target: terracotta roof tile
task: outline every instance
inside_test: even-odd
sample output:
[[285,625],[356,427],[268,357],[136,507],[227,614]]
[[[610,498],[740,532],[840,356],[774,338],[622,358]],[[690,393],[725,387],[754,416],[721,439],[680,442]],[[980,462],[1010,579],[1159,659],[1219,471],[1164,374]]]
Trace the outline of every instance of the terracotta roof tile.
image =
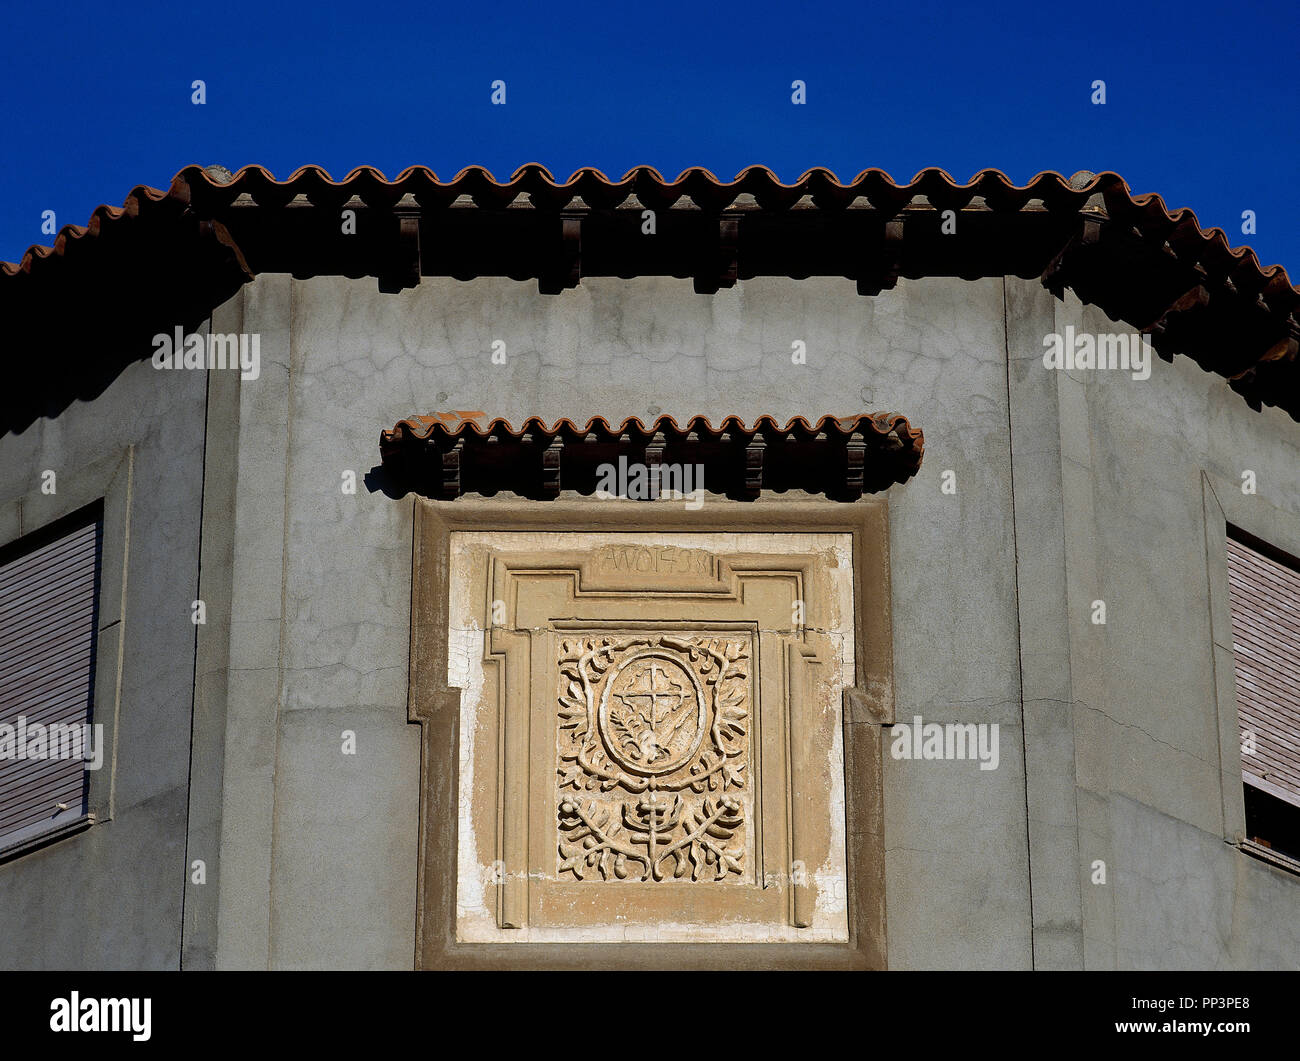
[[[445,180],[424,166],[409,167],[393,179],[366,165],[335,181],[322,167],[304,166],[282,181],[258,165],[215,175],[195,165],[179,171],[167,191],[137,187],[121,208],[99,207],[86,227],[65,226],[51,248],[32,247],[17,264],[0,264],[0,314],[20,344],[46,339],[51,325],[73,308],[108,319],[168,315],[179,298],[192,315],[211,309],[257,272],[378,277],[381,290],[396,290],[419,283],[421,275],[534,277],[544,292],[556,293],[588,276],[691,276],[702,293],[758,275],[851,277],[866,296],[893,286],[900,276],[1038,277],[1058,295],[1066,289],[1143,332],[1166,360],[1181,352],[1226,378],[1255,407],[1275,404],[1300,419],[1300,292],[1280,265],[1263,266],[1249,247],[1233,248],[1221,229],[1203,230],[1190,209],[1171,210],[1157,194],[1135,195],[1118,175],[1040,173],[1022,187],[992,168],[962,184],[941,169],[924,169],[902,185],[879,169],[866,169],[847,182],[819,167],[786,184],[766,167],[751,166],[728,182],[701,168],[686,169],[671,180],[650,166],[638,166],[616,179],[586,167],[562,181],[536,164],[520,167],[505,181],[474,165]],[[349,202],[369,210],[363,233],[340,241],[337,211]],[[668,211],[653,242],[639,238],[640,210]],[[940,235],[937,212],[951,209],[962,214],[957,235]],[[151,321],[134,321],[146,335]]]
[[693,416],[683,426],[667,415],[647,424],[633,416],[616,425],[598,416],[581,425],[565,417],[550,424],[531,416],[516,430],[506,419],[494,418],[483,427],[480,412],[426,414],[406,419],[380,434],[380,447],[389,490],[398,494],[411,490],[443,499],[473,492],[490,494],[505,490],[540,499],[555,498],[562,489],[589,495],[597,490],[601,465],[616,465],[620,457],[638,463],[701,466],[707,491],[741,499],[753,498],[762,490],[800,490],[846,501],[906,481],[918,472],[924,452],[923,433],[899,413],[877,413],[842,417],[822,416],[815,424],[796,416],[782,425],[772,416],[759,416],[750,427],[740,417],[726,416],[716,428],[705,416]]
[[651,166],[636,166],[616,180],[589,166],[578,170],[565,181],[557,181],[543,165],[529,164],[520,167],[504,182],[484,167],[468,166],[445,182],[425,166],[410,166],[391,181],[372,166],[358,166],[337,182],[322,167],[305,164],[281,182],[262,166],[250,165],[235,172],[230,182],[219,181],[196,164],[181,169],[166,192],[143,186],[135,188],[122,208],[99,206],[87,226],[65,225],[52,247],[31,246],[19,263],[0,262],[6,276],[30,268],[32,261],[60,255],[71,240],[98,235],[103,223],[137,213],[141,204],[172,198],[187,205],[200,200],[229,202],[246,193],[260,206],[282,206],[300,193],[316,204],[337,205],[356,195],[369,205],[389,207],[408,193],[423,207],[444,206],[463,194],[471,196],[479,206],[501,208],[526,196],[538,208],[561,209],[578,196],[592,206],[611,209],[631,195],[668,207],[686,196],[702,209],[722,211],[743,194],[753,195],[763,210],[782,210],[808,194],[823,208],[842,208],[859,199],[895,212],[922,195],[939,209],[961,209],[978,195],[994,210],[1017,211],[1033,200],[1041,200],[1047,208],[1081,209],[1093,196],[1100,196],[1110,217],[1142,225],[1174,225],[1187,220],[1204,243],[1300,294],[1281,265],[1263,266],[1250,247],[1233,248],[1221,228],[1201,229],[1193,211],[1184,207],[1171,212],[1158,193],[1133,196],[1126,182],[1115,172],[1098,173],[1080,188],[1055,171],[1043,171],[1020,187],[998,169],[984,169],[963,185],[940,168],[924,168],[903,186],[882,170],[869,167],[845,184],[828,169],[815,166],[791,184],[782,183],[772,170],[758,165],[747,167],[732,181],[721,180],[705,168],[687,168],[671,181]]

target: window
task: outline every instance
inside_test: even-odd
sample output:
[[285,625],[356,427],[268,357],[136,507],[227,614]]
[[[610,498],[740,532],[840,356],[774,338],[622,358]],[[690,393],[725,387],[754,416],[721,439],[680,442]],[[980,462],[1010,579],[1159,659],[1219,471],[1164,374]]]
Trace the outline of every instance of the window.
[[102,765],[103,746],[92,723],[103,528],[102,507],[98,502],[0,548],[0,854],[85,822],[90,819],[89,771]]
[[1300,869],[1300,574],[1296,561],[1258,539],[1233,528],[1227,542],[1231,619],[1243,781],[1245,786],[1246,844],[1253,853],[1266,855],[1290,868]]

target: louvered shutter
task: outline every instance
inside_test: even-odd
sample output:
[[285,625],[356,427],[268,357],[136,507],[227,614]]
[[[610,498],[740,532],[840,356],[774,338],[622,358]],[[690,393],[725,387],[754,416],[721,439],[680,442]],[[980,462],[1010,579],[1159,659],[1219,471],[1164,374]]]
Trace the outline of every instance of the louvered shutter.
[[[93,522],[66,533],[0,565],[0,727],[0,733],[0,849],[86,815],[87,778],[84,758],[54,758],[48,746],[45,759],[24,757],[36,733],[32,726],[82,725],[91,721],[96,634],[96,598],[99,564],[99,522]],[[28,747],[16,747],[22,733],[20,720],[24,720]]]
[[[1245,782],[1300,808],[1300,573],[1237,540],[1227,540],[1238,715],[1243,741],[1242,765]],[[1253,735],[1254,755],[1246,752]]]

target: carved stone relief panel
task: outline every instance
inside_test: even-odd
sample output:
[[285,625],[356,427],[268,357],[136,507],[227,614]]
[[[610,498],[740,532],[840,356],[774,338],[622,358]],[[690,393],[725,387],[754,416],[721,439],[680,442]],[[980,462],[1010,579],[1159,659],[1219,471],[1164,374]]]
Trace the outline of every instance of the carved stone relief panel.
[[621,532],[563,533],[465,530],[450,535],[447,686],[461,689],[455,939],[465,943],[701,942],[812,943],[848,940],[842,692],[855,678],[852,537],[844,533]]
[[582,880],[752,882],[752,855],[746,856],[747,823],[753,816],[752,788],[748,785],[751,636],[715,637],[646,631],[621,634],[596,633],[561,639],[559,656],[558,779],[559,876]]

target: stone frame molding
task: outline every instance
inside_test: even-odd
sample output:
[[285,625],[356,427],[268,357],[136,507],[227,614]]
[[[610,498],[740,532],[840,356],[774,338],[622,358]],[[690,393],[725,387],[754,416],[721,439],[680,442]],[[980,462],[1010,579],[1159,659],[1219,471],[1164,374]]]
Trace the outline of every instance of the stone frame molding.
[[[882,497],[850,504],[785,498],[748,503],[714,499],[695,512],[672,502],[558,500],[544,503],[506,499],[414,500],[413,570],[408,720],[422,729],[417,915],[415,965],[425,969],[742,968],[884,969],[886,961],[882,776],[883,728],[893,723],[892,651],[888,551],[888,508]],[[852,538],[855,683],[844,690],[843,728],[848,941],[843,943],[467,943],[456,940],[461,690],[448,687],[448,633],[451,542],[455,531],[610,532],[633,530],[676,532],[844,533]]]

